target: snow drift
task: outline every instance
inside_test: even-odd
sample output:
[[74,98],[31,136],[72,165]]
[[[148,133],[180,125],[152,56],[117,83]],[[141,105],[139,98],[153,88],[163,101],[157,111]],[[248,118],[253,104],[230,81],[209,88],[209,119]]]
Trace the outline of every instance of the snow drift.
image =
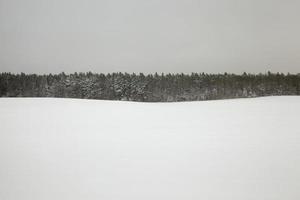
[[300,199],[300,117],[300,97],[272,97],[249,99],[224,100],[201,102],[169,103],[143,103],[85,100],[65,99],[1,98],[0,104],[0,199],[7,200],[68,200],[116,200],[120,199],[127,200],[174,200],[179,199],[202,200],[273,200],[277,199],[296,200]]

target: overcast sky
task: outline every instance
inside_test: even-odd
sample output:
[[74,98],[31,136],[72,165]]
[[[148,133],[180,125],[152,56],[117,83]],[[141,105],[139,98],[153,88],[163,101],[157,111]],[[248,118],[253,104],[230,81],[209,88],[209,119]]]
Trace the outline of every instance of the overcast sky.
[[0,0],[0,71],[5,72],[50,73],[82,71],[103,72],[105,73],[119,71],[152,73],[150,72],[205,72],[210,73],[227,72],[240,73],[245,71],[254,73],[270,71],[290,72],[295,73],[300,72],[300,0],[294,0]]

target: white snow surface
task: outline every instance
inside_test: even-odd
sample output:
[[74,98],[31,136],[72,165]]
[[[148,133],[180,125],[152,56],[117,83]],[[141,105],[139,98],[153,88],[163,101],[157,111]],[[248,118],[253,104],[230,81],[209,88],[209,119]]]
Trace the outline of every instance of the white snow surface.
[[173,103],[145,103],[70,99],[40,98],[0,98],[0,200],[7,200],[300,200],[300,97],[290,96],[288,97],[268,97],[262,98]]

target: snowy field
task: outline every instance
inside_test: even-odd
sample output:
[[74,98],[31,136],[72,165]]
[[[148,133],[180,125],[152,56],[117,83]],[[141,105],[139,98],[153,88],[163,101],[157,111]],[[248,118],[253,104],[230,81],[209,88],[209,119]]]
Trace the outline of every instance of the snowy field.
[[300,200],[300,97],[290,97],[274,97],[196,102],[172,103],[142,103],[65,99],[0,98],[0,200],[7,200]]

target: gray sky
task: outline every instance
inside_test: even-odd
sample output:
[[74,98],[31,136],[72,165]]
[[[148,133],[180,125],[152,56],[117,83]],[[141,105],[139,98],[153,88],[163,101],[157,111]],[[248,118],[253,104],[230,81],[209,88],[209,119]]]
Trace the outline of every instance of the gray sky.
[[0,0],[0,71],[5,72],[47,73],[70,72],[78,71],[109,72],[120,71],[149,73],[154,72],[206,72],[211,73],[226,72],[240,73],[244,71],[249,72],[266,72],[267,70],[293,73],[300,72],[300,0],[294,0],[25,0]]

